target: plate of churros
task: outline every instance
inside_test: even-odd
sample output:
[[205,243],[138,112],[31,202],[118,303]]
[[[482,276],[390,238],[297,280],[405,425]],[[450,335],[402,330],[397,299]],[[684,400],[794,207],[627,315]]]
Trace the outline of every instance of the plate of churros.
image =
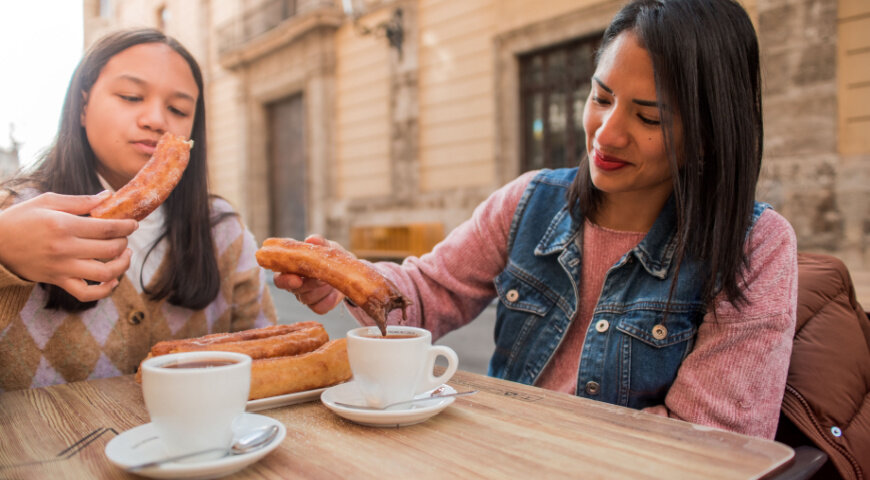
[[330,387],[323,387],[315,389],[263,398],[247,401],[246,412],[253,412],[311,401],[319,399],[322,392]]
[[325,328],[318,322],[311,321],[282,325],[276,325],[237,332],[213,334],[195,338],[165,341],[154,344],[147,358],[173,353],[193,351],[227,351],[248,354],[252,359],[250,392],[246,410],[250,412],[310,401],[318,399],[325,389],[349,380],[352,375],[348,361],[345,338],[330,340]]

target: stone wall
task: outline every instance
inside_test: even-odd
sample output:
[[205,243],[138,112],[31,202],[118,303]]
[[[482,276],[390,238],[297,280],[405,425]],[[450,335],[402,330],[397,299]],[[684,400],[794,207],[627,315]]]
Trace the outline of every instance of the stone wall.
[[765,154],[758,198],[769,202],[791,222],[795,230],[800,250],[826,252],[840,257],[853,269],[870,269],[870,252],[867,245],[870,232],[870,160],[867,156],[843,156],[837,150],[837,47],[837,0],[758,0],[758,27],[763,61],[765,129]]

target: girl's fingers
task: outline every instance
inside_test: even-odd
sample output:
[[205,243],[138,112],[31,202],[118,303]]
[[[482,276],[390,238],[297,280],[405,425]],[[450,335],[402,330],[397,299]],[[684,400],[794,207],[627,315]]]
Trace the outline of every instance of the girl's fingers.
[[110,191],[104,191],[95,195],[64,195],[51,192],[42,194],[30,200],[35,204],[41,207],[64,212],[76,215],[83,215],[89,213],[93,208],[111,195]]
[[65,290],[81,302],[88,302],[102,299],[110,295],[112,291],[118,284],[118,279],[112,279],[111,281],[98,284],[88,284],[84,279],[67,278],[57,283],[57,285]]
[[78,238],[74,238],[68,241],[64,248],[64,254],[76,257],[83,260],[88,260],[95,259],[99,260],[114,259],[122,255],[127,248],[127,238],[122,237],[103,240],[98,240]]
[[122,276],[129,266],[132,253],[130,249],[126,249],[118,256],[108,261],[104,262],[99,260],[81,259],[68,262],[65,275],[67,277],[82,279],[93,282],[106,283],[118,278]]
[[70,269],[80,273],[80,278],[78,273],[62,278],[54,283],[68,292],[80,301],[85,302],[93,301],[108,297],[119,283],[119,279],[129,266],[132,251],[127,249],[119,256],[110,261],[105,263],[95,260],[79,260],[68,264]]
[[100,219],[85,217],[77,217],[74,219],[77,235],[82,238],[97,239],[111,239],[129,236],[138,229],[138,222],[131,219]]

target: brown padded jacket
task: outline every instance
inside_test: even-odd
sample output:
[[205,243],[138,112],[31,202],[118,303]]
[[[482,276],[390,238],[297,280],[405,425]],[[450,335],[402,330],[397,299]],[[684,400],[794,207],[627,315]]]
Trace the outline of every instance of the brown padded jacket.
[[870,479],[870,320],[862,307],[858,304],[850,275],[844,263],[833,256],[801,252],[798,256],[799,271],[797,324],[791,361],[781,412],[810,440],[828,455],[830,462],[844,479]]

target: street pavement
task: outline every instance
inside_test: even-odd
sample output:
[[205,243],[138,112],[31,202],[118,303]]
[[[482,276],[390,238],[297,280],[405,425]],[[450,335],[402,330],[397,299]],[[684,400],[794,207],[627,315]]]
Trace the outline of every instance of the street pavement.
[[[495,321],[495,307],[493,303],[473,322],[440,338],[435,344],[446,345],[455,350],[459,359],[459,369],[476,373],[486,374],[489,359],[494,348],[493,333]],[[267,274],[269,288],[277,311],[279,323],[285,324],[306,321],[317,321],[322,323],[332,339],[345,337],[347,331],[358,326],[355,320],[342,305],[323,315],[318,315],[296,300],[294,296],[288,292],[276,288],[272,282],[271,276]]]

